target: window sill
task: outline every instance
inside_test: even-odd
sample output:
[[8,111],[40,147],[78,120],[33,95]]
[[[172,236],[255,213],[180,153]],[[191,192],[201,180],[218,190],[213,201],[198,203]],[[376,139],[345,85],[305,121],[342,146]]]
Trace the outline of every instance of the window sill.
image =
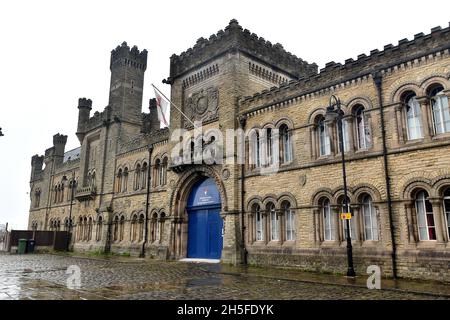
[[419,139],[407,140],[403,143],[405,144],[403,145],[417,145],[425,142],[425,139],[423,138],[417,138]]
[[336,240],[325,240],[321,242],[321,246],[324,247],[336,247],[340,246],[340,242]]
[[440,243],[437,242],[437,240],[421,240],[417,242],[417,248],[420,249],[434,248],[440,244]]
[[433,135],[431,140],[433,141],[437,141],[449,139],[450,137],[450,132],[444,132],[446,133],[442,133]]

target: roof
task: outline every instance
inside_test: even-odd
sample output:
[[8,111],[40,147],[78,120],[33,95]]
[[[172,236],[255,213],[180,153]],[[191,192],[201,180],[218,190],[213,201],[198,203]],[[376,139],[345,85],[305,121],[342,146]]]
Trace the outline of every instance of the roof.
[[64,155],[63,162],[71,161],[76,160],[80,158],[80,153],[81,147],[78,147],[78,148],[65,152]]

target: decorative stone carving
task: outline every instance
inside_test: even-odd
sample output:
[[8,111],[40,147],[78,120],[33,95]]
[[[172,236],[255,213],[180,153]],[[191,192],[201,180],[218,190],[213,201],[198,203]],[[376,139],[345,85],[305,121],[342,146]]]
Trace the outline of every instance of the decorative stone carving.
[[[210,87],[209,88],[201,90],[191,95],[186,99],[185,104],[185,112],[188,117],[193,121],[200,121],[204,123],[218,118],[219,94],[218,88]],[[190,127],[193,125],[189,122],[184,119],[184,127]]]
[[230,172],[229,169],[224,169],[222,172],[222,176],[223,180],[228,180],[230,176]]
[[306,179],[307,181],[306,175],[301,175],[299,178],[299,182],[300,186],[301,186],[303,187],[306,183]]

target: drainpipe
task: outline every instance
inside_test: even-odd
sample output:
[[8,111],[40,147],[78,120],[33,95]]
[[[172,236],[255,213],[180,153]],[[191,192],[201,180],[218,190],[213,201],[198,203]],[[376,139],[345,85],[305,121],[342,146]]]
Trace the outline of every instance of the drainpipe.
[[140,252],[140,257],[143,258],[145,257],[145,247],[148,241],[148,215],[150,202],[151,174],[151,161],[152,157],[153,145],[150,144],[148,147],[149,158],[148,162],[147,171],[147,192],[146,197],[145,218],[145,224],[144,241],[142,245],[141,254]]
[[380,71],[373,73],[373,79],[377,89],[378,101],[379,101],[380,115],[382,138],[383,151],[384,171],[386,188],[388,207],[390,230],[391,235],[392,251],[392,261],[393,279],[397,278],[396,248],[395,236],[393,220],[392,200],[391,195],[391,186],[389,173],[388,160],[387,150],[386,135],[384,115],[384,107],[382,97],[382,76]]
[[[241,166],[241,218],[242,224],[241,231],[242,233],[241,238],[241,248],[243,256],[243,264],[247,264],[247,256],[248,254],[245,243],[245,232],[246,228],[245,223],[245,161],[242,161]],[[246,120],[246,116],[240,116],[239,119],[240,128],[245,131]],[[241,160],[245,160],[245,134],[242,143],[243,143],[241,152],[242,156]]]

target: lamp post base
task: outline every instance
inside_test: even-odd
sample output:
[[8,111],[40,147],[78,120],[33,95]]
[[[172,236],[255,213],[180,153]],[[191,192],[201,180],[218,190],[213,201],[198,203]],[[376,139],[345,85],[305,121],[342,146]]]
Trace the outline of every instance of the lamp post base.
[[350,277],[356,277],[356,274],[353,268],[348,268],[347,273],[347,275],[345,276]]

